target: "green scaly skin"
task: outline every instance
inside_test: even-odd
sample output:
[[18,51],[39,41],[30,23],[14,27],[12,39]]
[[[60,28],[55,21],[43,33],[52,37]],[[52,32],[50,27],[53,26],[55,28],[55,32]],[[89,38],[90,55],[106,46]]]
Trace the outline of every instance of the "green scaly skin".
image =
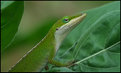
[[[19,62],[8,71],[11,72],[35,72],[40,71],[44,68],[48,61],[49,62],[57,66],[68,66],[72,64],[68,63],[65,63],[65,64],[58,62],[54,60],[53,59],[56,53],[57,48],[56,47],[56,46],[58,42],[56,42],[55,36],[55,32],[57,31],[61,31],[65,34],[65,32],[69,31],[67,30],[63,29],[65,31],[63,32],[62,29],[59,29],[59,30],[57,29],[69,22],[73,19],[78,18],[76,17],[82,16],[80,20],[79,22],[78,20],[78,23],[81,22],[86,15],[85,13],[85,15],[83,14],[75,16],[73,16],[69,17],[71,16],[65,17],[57,21],[52,27],[49,31],[47,35],[44,37],[42,41],[41,41],[33,48],[23,57],[19,60],[21,61],[17,61]],[[68,19],[70,21],[65,22],[64,20],[63,22],[64,18]],[[71,29],[70,32],[71,30],[72,32],[72,28],[70,27],[67,29]],[[76,26],[72,27],[75,28],[75,27]],[[64,36],[63,40],[65,38]],[[68,26],[63,26],[66,27]]]

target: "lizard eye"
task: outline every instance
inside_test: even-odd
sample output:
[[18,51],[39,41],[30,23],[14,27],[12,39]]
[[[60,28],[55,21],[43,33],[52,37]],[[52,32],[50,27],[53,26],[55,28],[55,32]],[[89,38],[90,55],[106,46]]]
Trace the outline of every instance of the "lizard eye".
[[64,17],[63,20],[64,24],[65,23],[69,22],[69,18],[68,17]]
[[64,19],[65,22],[69,22],[69,19],[65,18],[67,19]]

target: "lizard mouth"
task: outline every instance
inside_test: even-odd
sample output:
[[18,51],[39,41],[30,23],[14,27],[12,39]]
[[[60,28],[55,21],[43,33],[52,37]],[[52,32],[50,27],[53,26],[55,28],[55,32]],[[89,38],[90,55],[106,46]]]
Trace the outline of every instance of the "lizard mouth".
[[74,28],[86,17],[86,13],[84,13],[79,16],[74,18],[64,25],[59,28],[59,30],[63,31],[61,33],[67,32],[68,30],[68,32],[72,30],[74,29],[72,28]]

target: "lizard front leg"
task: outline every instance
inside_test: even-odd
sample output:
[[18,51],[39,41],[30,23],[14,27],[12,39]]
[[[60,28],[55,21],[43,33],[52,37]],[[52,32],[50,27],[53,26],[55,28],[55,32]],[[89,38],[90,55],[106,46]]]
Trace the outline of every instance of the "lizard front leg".
[[68,67],[73,65],[74,63],[74,61],[63,63],[59,62],[55,60],[54,59],[55,55],[55,51],[53,50],[50,54],[50,56],[48,60],[49,63],[55,65],[55,66],[64,67]]

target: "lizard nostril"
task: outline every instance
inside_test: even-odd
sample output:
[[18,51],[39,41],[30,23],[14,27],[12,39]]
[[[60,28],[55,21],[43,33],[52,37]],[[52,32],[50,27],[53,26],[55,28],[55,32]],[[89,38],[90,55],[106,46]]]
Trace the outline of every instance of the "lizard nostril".
[[58,30],[58,28],[55,29]]

